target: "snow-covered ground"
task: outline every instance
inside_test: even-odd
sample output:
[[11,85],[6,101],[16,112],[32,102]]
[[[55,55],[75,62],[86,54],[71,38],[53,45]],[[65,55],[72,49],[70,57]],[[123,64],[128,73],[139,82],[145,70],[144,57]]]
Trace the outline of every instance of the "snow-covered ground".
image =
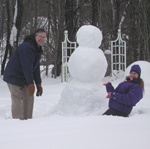
[[[43,82],[42,84],[44,91],[42,97],[35,97],[33,119],[25,120],[11,119],[11,100],[8,88],[5,82],[0,77],[0,149],[150,149],[150,81],[149,77],[150,73],[150,63],[144,64],[146,63],[141,62],[143,72],[142,75],[145,82],[145,93],[143,99],[134,108],[130,116],[127,118],[115,116],[101,116],[108,109],[108,99],[104,97],[107,95],[105,88],[102,84],[111,81],[115,88],[123,79],[115,80],[109,77],[103,77],[105,73],[105,69],[100,69],[104,66],[105,61],[100,62],[98,61],[91,67],[88,59],[84,62],[80,61],[77,67],[79,71],[74,70],[74,64],[78,61],[73,61],[73,72],[80,77],[84,78],[87,74],[92,73],[92,76],[95,80],[95,75],[100,76],[103,78],[99,84],[100,88],[98,91],[95,85],[89,83],[85,84],[77,81],[70,83],[75,89],[75,97],[82,97],[83,100],[81,105],[79,99],[75,98],[71,102],[71,99],[60,101],[63,93],[63,97],[68,97],[67,93],[70,97],[73,92],[69,92],[69,87],[63,92],[65,88],[69,83],[61,83],[60,76],[56,79],[44,77],[42,72],[42,78]],[[95,45],[100,44],[96,38],[92,40],[95,36],[91,36],[88,28],[82,31],[85,33],[84,36],[81,35],[78,41],[85,46],[92,43],[92,48],[95,48]],[[84,74],[86,72],[81,70],[80,64],[85,64],[83,67],[89,69],[88,73]],[[83,95],[87,95],[89,89],[90,91],[90,98],[86,99]],[[91,58],[91,53],[84,52],[88,56]],[[92,95],[95,90],[97,96],[91,96]],[[99,93],[101,97],[100,100],[94,97],[99,97]],[[88,41],[87,37],[88,35],[90,43],[84,41]],[[94,61],[96,56],[92,55]],[[80,60],[78,56],[76,60]],[[76,111],[80,108],[80,112]],[[93,97],[94,102],[91,101]],[[82,89],[82,95],[80,92]],[[101,55],[100,59],[102,59]]]
[[[149,149],[150,147],[150,84],[146,84],[145,89],[145,93],[144,97],[134,108],[129,118],[126,118],[114,116],[104,116],[100,115],[107,110],[108,99],[106,97],[106,104],[102,109],[100,114],[87,115],[70,116],[60,115],[56,113],[51,112],[52,110],[57,104],[61,96],[61,92],[67,83],[61,83],[61,79],[59,78],[56,79],[43,77],[43,86],[44,92],[42,97],[35,97],[33,119],[27,120],[17,120],[11,118],[11,102],[10,95],[9,91],[5,82],[4,83],[0,77],[0,148],[3,149],[69,149]],[[117,86],[120,80],[112,81],[113,86]],[[110,77],[107,77],[102,80],[102,82],[111,81]],[[105,86],[104,89],[105,92]]]

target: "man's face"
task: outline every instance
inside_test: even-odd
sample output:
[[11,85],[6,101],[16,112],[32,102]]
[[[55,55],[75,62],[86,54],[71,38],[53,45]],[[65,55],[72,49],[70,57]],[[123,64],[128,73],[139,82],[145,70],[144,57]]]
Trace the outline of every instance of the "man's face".
[[46,33],[45,32],[42,32],[38,33],[35,37],[36,43],[37,41],[38,46],[41,46],[44,42],[46,37]]

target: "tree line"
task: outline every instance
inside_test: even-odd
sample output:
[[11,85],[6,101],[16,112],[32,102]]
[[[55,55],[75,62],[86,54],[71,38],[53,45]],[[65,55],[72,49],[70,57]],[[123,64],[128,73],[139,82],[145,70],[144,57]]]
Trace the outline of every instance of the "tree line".
[[[8,59],[9,59],[15,49],[23,40],[25,36],[34,32],[38,28],[44,28],[47,33],[47,38],[45,43],[43,47],[44,53],[41,63],[46,66],[46,75],[48,75],[48,66],[53,63],[54,67],[53,72],[55,78],[60,75],[61,71],[61,56],[62,52],[61,43],[64,39],[64,31],[68,29],[69,41],[76,41],[76,32],[82,25],[89,24],[96,26],[102,31],[103,35],[103,39],[102,44],[100,48],[105,51],[105,50],[109,49],[110,44],[109,44],[111,40],[115,40],[117,37],[117,30],[121,28],[122,35],[122,39],[127,42],[127,66],[133,62],[139,60],[143,60],[150,61],[150,0],[0,0],[0,53],[1,75],[3,75],[4,69]],[[10,40],[12,33],[12,29],[14,25],[17,31],[15,39],[12,44]]]

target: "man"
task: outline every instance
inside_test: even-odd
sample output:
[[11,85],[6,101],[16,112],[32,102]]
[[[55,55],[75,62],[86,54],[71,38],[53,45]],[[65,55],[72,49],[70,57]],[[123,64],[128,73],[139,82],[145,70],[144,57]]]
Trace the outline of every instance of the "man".
[[41,96],[43,92],[42,86],[41,85],[40,66],[40,62],[41,54],[43,53],[41,45],[44,43],[46,36],[45,30],[43,29],[38,29],[34,32],[35,33],[26,37],[25,36],[24,42],[18,46],[12,55],[8,63],[4,72],[4,75],[3,80],[8,83],[7,84],[11,94],[12,104],[11,108],[12,112],[12,117],[16,119],[20,119],[22,120],[27,119],[31,119],[32,118],[33,108],[34,99],[35,85],[37,89],[37,91],[36,96]]

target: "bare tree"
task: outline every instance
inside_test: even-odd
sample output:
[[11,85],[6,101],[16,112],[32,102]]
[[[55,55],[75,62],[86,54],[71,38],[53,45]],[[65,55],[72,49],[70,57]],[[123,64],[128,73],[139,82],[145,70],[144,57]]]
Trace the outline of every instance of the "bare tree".
[[6,62],[8,54],[10,55],[8,56],[11,56],[13,51],[12,52],[12,48],[10,44],[10,33],[11,35],[10,30],[10,25],[12,24],[11,19],[10,12],[11,14],[10,9],[10,2],[8,1],[6,1],[7,11],[7,37],[6,48],[3,60],[1,68],[1,75],[3,75]]
[[99,16],[99,9],[100,1],[98,0],[92,0],[92,25],[97,26],[99,26],[99,24],[98,24],[100,19]]
[[127,60],[128,58],[128,65],[133,62],[139,60],[145,60],[150,61],[150,51],[149,47],[150,35],[150,26],[149,11],[150,7],[149,2],[148,0],[141,1],[135,0],[131,0],[129,9],[128,20],[128,27],[129,39],[127,43],[128,49],[127,53],[128,55]]
[[6,29],[5,25],[6,21],[5,16],[6,8],[6,4],[5,0],[2,0],[0,3],[0,15],[1,13],[0,18],[0,23],[1,21],[0,26],[0,65],[2,63],[4,50],[5,50],[5,42],[4,38],[5,40]]
[[15,24],[17,29],[17,33],[16,46],[18,46],[19,36],[20,38],[21,26],[22,22],[23,8],[23,4],[22,0],[18,0],[17,11],[18,9],[17,13],[16,24]]
[[[53,72],[55,78],[60,75],[61,69],[61,43],[63,40],[64,30],[69,30],[69,38],[71,41],[75,41],[75,35],[79,27],[86,24],[92,24],[98,27],[102,30],[103,36],[103,41],[101,47],[102,50],[109,49],[110,44],[108,43],[112,40],[116,39],[117,33],[118,28],[120,28],[124,36],[123,37],[127,42],[127,66],[134,61],[139,60],[145,60],[150,61],[150,5],[149,0],[145,0],[141,1],[137,0],[77,0],[28,0],[24,1],[18,0],[18,12],[16,22],[17,34],[16,47],[23,40],[25,36],[33,32],[36,28],[42,27],[46,29],[47,33],[47,38],[46,43],[43,47],[44,49],[44,53],[42,61],[42,64],[46,66],[46,75],[48,75],[48,66],[53,63],[54,67]],[[6,61],[11,56],[14,47],[11,47],[9,40],[13,23],[14,7],[16,0],[6,0],[0,0],[0,10],[1,14],[0,19],[0,38],[1,50],[0,55],[2,63],[2,67],[1,74],[3,74],[4,69]]]
[[54,74],[54,78],[55,78],[60,75],[61,71],[61,60],[62,52],[61,43],[63,39],[64,25],[64,2],[65,1],[61,0],[60,4],[57,0],[58,4],[57,2],[57,5],[55,1],[55,5],[54,9],[56,10],[56,8],[58,13],[57,16],[55,14],[53,19],[54,23],[53,21],[54,27],[53,25],[54,34],[55,46],[54,61],[54,71],[53,69]]
[[75,36],[74,29],[74,17],[73,2],[75,0],[66,0],[65,7],[65,27],[68,32],[69,38],[72,42],[73,41]]

